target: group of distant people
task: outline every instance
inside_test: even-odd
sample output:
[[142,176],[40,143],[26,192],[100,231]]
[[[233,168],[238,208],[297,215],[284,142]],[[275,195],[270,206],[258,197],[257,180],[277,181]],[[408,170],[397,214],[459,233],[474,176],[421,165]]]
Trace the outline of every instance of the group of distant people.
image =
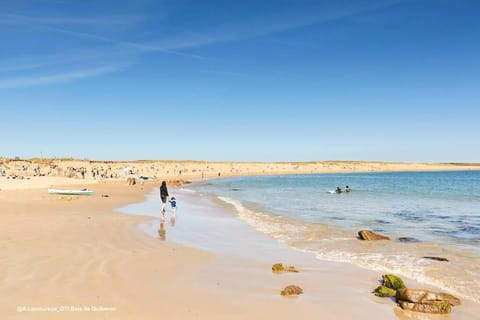
[[350,189],[348,185],[345,188],[345,190],[343,190],[339,187],[336,188],[335,193],[340,194],[338,193],[346,192],[346,193],[350,192]]

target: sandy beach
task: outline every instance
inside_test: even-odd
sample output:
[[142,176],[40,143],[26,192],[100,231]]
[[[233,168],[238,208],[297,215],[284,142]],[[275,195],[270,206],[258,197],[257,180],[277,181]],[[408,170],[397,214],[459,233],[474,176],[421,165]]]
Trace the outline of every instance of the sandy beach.
[[[170,237],[165,241],[142,231],[139,225],[153,220],[146,216],[122,214],[113,210],[126,205],[142,202],[149,193],[158,191],[158,181],[128,187],[124,177],[97,179],[76,177],[72,178],[54,176],[31,176],[22,168],[24,179],[0,178],[0,246],[2,253],[0,260],[0,318],[5,319],[282,319],[440,319],[446,318],[404,313],[391,301],[374,297],[371,292],[382,274],[339,263],[329,263],[306,257],[275,244],[267,245],[269,241],[247,229],[240,237],[260,240],[268,253],[261,260],[262,250],[253,242],[237,248],[233,247],[229,253],[219,254],[170,241]],[[162,174],[175,169],[175,175],[165,175],[165,179],[183,177],[202,178],[202,172],[192,172],[199,163],[176,163],[171,162],[158,172],[154,170],[151,163],[135,164],[135,175]],[[204,177],[217,176],[235,175],[257,174],[270,164],[224,164],[208,164],[210,169]],[[95,192],[91,197],[48,195],[45,189],[50,186],[70,188],[89,188]],[[474,319],[480,310],[479,305],[466,301],[445,319]],[[438,169],[455,170],[453,165],[395,164],[376,164],[384,170],[399,170],[407,166],[410,170]],[[272,264],[278,262],[293,263],[303,272],[297,274],[273,275],[270,270]],[[291,164],[279,164],[270,173],[308,172],[314,164],[299,164],[297,169]],[[280,297],[279,292],[287,284],[299,284],[307,294],[294,298]],[[366,170],[374,164],[342,164],[321,169],[339,170],[346,165],[357,170]],[[243,239],[227,239],[228,235],[219,235],[219,241],[236,241],[241,244]],[[117,168],[119,176],[126,164],[105,164]],[[84,162],[77,162],[74,167],[86,167]],[[66,163],[61,166],[72,167],[73,163]],[[420,285],[410,281],[412,287]],[[478,169],[476,165],[466,169]]]

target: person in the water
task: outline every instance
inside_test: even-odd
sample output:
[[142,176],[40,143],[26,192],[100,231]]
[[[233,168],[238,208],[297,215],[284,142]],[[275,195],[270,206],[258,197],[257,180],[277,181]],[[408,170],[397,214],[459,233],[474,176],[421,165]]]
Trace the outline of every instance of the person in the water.
[[337,187],[335,191],[337,193],[342,193],[342,189],[341,191],[340,187]]
[[345,192],[348,192],[346,193],[350,192],[350,189],[348,185],[345,187]]

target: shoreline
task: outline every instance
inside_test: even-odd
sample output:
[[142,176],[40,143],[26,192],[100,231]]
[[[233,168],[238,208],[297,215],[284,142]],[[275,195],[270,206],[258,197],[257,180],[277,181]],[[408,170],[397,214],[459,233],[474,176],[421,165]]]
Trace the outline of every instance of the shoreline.
[[[328,309],[330,306],[325,305],[325,292],[318,288],[325,287],[336,288],[339,301],[329,301],[336,308],[341,308],[339,302],[354,305],[356,298],[369,303],[360,307],[366,310],[365,314],[351,313],[342,316],[336,313],[336,319],[350,319],[354,317],[363,319],[378,313],[378,316],[387,319],[419,319],[422,315],[403,311],[391,301],[375,297],[372,292],[384,272],[370,269],[346,262],[336,262],[316,258],[314,254],[296,249],[279,242],[242,221],[234,211],[196,194],[181,193],[176,189],[175,197],[180,198],[184,212],[176,214],[177,221],[174,227],[168,227],[168,212],[164,234],[167,240],[214,253],[216,258],[223,267],[236,268],[247,260],[249,266],[245,268],[243,279],[259,279],[258,273],[263,273],[262,283],[267,283],[272,280],[267,275],[272,264],[279,262],[289,265],[293,264],[301,270],[300,274],[283,276],[297,281],[305,290],[305,295],[310,308]],[[129,208],[121,208],[120,211],[127,213],[133,210],[153,218],[138,227],[154,238],[158,238],[157,230],[159,216],[147,206],[141,208],[134,205]],[[462,299],[463,306],[454,308],[451,319],[470,319],[480,311],[480,305],[468,299]],[[447,292],[437,286],[419,282],[407,276],[402,276],[408,287]],[[261,299],[271,298],[278,294],[271,287],[258,289],[261,294],[253,291],[249,294]],[[229,282],[227,273],[217,270],[217,275],[221,275],[222,282]],[[249,288],[233,282],[230,286],[247,292]],[[202,207],[193,213],[189,211],[194,207]],[[228,248],[235,248],[235,253],[230,252]],[[252,264],[258,266],[253,271]],[[183,221],[178,221],[181,214]],[[422,319],[439,319],[430,317]],[[328,318],[332,314],[323,315]],[[229,262],[232,258],[235,263]]]

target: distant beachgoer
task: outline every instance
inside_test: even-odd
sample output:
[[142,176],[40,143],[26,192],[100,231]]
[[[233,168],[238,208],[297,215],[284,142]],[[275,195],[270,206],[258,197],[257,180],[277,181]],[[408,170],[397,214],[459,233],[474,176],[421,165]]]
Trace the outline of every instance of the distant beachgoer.
[[340,193],[343,191],[339,188],[341,187],[337,187],[335,191],[336,193]]
[[169,201],[171,205],[172,213],[175,213],[177,205],[176,203],[176,199],[175,197],[171,197]]
[[166,202],[168,197],[169,197],[166,181],[162,181],[160,188],[160,197],[162,202],[162,206],[161,211],[162,211],[162,215],[164,215],[165,211]]
[[348,185],[345,187],[345,192],[350,192],[350,189]]
[[141,178],[138,180],[140,180],[141,190],[143,190],[145,179],[143,177],[139,177]]

